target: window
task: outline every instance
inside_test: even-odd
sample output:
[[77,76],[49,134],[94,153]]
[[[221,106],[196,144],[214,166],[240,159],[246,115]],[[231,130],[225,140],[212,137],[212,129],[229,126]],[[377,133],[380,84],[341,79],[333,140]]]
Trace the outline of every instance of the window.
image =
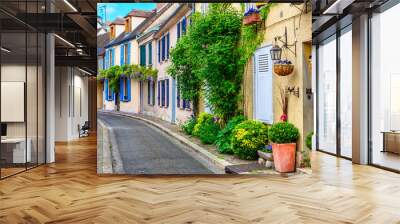
[[150,80],[146,83],[148,83],[148,88],[147,95],[148,93],[147,97],[148,105],[154,105],[155,103],[155,81]]
[[164,80],[166,81],[166,100],[165,98],[166,102],[166,107],[169,107],[169,79]]
[[105,79],[104,82],[105,93],[105,97],[107,101],[112,101],[114,97],[114,95],[112,89],[111,90],[109,80]]
[[182,23],[182,34],[185,34],[186,32],[186,18],[185,16],[182,20],[181,25]]
[[131,24],[130,20],[131,22],[131,17],[127,17],[125,20],[125,32],[130,32],[131,30]]
[[160,40],[156,41],[158,42],[158,61],[160,64],[161,60],[161,44]]
[[161,39],[161,46],[162,50],[161,48],[162,61],[166,60],[165,59],[165,52],[166,54],[165,49],[165,37],[164,35]]
[[336,35],[321,43],[318,47],[317,55],[318,71],[318,94],[317,92],[318,102],[318,122],[317,126],[318,134],[318,149],[328,152],[336,154],[337,150],[337,115],[336,111],[337,107],[336,103],[337,99],[337,72],[336,59],[337,55]]
[[124,102],[128,102],[131,101],[131,80],[127,77],[125,76],[120,78],[120,100]]
[[272,61],[270,56],[270,52],[271,46],[267,46],[269,47],[264,47],[257,50],[254,55],[254,79],[255,88],[254,93],[255,105],[254,113],[256,119],[260,120],[269,124],[273,124],[273,103],[272,66]]
[[176,97],[177,104],[177,107],[180,108],[180,92],[179,83],[177,86],[177,97],[176,95],[177,99]]
[[140,65],[142,66],[146,66],[146,47],[145,45],[141,45],[139,49],[140,49]]
[[181,22],[178,22],[177,25],[177,39],[181,38],[180,37],[181,31]]
[[204,14],[206,13],[209,7],[208,3],[201,3],[201,13]]
[[130,64],[130,43],[126,44],[125,44],[124,48],[124,52],[125,64]]
[[160,97],[161,92],[160,91],[160,81],[158,81],[157,84],[158,88],[157,86],[157,90],[158,94],[157,93],[158,97],[158,106],[161,106]]
[[[159,56],[158,54],[159,60],[159,62],[162,61],[169,59],[170,37],[169,33],[167,33],[160,38],[159,43],[159,47],[158,45],[159,51]],[[160,53],[161,55],[161,60],[160,59]]]
[[152,63],[152,43],[150,43],[152,42],[148,43],[148,65],[150,65],[151,67]]
[[161,106],[163,106],[164,108],[165,104],[165,80],[162,80],[161,83],[161,92],[162,90],[161,97]]

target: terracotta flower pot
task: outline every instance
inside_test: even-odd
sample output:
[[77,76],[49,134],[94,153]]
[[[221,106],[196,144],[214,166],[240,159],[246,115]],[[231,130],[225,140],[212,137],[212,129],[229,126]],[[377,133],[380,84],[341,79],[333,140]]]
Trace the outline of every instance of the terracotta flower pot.
[[289,143],[285,144],[273,144],[272,147],[275,169],[279,172],[285,173],[290,172],[294,172],[295,170],[295,162],[296,158],[295,157],[296,147],[296,143]]

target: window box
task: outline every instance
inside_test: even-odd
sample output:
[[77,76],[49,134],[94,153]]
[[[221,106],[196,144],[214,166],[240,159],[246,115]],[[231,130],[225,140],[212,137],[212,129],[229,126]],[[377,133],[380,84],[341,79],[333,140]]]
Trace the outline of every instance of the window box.
[[246,13],[245,13],[243,22],[245,25],[249,25],[256,24],[260,22],[261,22],[261,18],[259,14],[258,10],[250,8]]

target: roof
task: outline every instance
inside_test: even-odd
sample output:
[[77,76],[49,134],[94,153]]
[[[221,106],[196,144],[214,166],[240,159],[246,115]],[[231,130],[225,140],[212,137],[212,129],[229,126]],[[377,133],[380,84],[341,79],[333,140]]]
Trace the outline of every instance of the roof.
[[125,18],[129,16],[136,17],[140,17],[147,18],[151,16],[153,12],[154,11],[150,11],[140,10],[134,9],[128,13],[129,14],[124,17]]
[[[150,11],[151,15],[143,21],[132,31],[128,33],[124,32],[114,39],[108,42],[105,46],[105,48],[108,48],[113,46],[118,45],[124,42],[132,40],[138,38],[136,37],[140,34],[149,26],[163,13],[172,5],[172,3],[168,3],[167,7],[163,7],[161,11],[159,12],[154,11]],[[152,30],[152,32],[156,31],[157,30]]]
[[125,23],[124,19],[117,17],[114,21],[109,24],[111,25],[124,25]]
[[175,10],[173,13],[159,24],[159,27],[156,33],[156,36],[160,34],[160,32],[163,32],[163,30],[165,27],[169,27],[169,26],[172,22],[172,18],[177,16],[178,13],[180,13],[180,11],[186,9],[186,10],[190,10],[190,9],[187,4],[179,4],[181,5],[177,8]]
[[98,56],[102,56],[100,55],[104,54],[104,49],[105,45],[109,42],[109,34],[107,31],[106,33],[98,35],[97,38],[97,52]]

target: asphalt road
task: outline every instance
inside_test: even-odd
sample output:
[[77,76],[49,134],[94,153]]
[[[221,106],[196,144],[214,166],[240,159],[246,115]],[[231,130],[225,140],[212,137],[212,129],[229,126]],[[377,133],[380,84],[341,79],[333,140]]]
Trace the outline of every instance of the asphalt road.
[[183,147],[186,147],[151,125],[139,120],[115,115],[98,113],[98,119],[102,120],[104,124],[111,128],[117,144],[124,171],[128,174],[211,174],[213,172],[189,154]]

